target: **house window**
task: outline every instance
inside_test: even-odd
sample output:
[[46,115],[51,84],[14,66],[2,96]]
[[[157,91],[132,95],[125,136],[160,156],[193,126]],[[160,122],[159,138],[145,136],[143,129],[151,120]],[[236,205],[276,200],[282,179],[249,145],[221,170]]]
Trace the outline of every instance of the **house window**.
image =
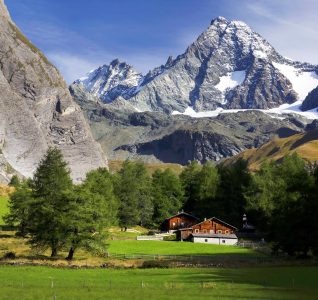
[[222,234],[222,230],[218,230],[217,232],[218,234]]
[[204,228],[203,233],[207,233],[207,230],[205,229]]
[[210,230],[210,233],[213,234],[214,234],[214,230]]
[[229,234],[229,230],[227,230],[226,229],[225,234]]
[[205,242],[208,242],[208,239],[205,239]]
[[177,224],[174,222],[171,224],[174,226]]
[[222,240],[222,243],[225,244],[227,242],[224,240]]
[[181,226],[184,226],[184,222],[181,222]]
[[195,229],[195,233],[199,233],[199,229]]

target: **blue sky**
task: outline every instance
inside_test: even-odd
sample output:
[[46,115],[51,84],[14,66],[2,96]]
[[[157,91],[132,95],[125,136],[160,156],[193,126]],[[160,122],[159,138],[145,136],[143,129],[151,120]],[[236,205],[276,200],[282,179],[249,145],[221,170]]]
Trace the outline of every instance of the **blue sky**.
[[317,28],[318,0],[170,0],[9,0],[5,1],[15,22],[34,44],[39,47],[60,70],[69,83],[99,65],[108,63],[115,58],[126,61],[139,71],[144,73],[154,67],[164,63],[169,55],[175,56],[184,52],[188,45],[195,40],[198,35],[207,28],[212,19],[218,16],[223,16],[229,19],[243,20],[264,37],[285,56],[297,60],[306,61],[318,64],[318,39]]

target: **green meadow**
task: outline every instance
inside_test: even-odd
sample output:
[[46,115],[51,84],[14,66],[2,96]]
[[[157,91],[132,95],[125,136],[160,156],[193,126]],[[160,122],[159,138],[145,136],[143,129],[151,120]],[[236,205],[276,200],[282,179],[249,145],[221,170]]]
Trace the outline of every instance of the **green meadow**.
[[0,271],[0,299],[12,300],[17,299],[31,300],[54,299],[62,300],[81,299],[192,299],[317,299],[318,288],[317,284],[318,272],[318,267],[284,267],[221,269],[196,268],[162,269],[122,269],[118,270],[110,269],[62,269],[46,267],[27,267],[1,266]]
[[113,240],[109,242],[108,252],[111,254],[143,255],[141,254],[150,255],[232,255],[255,256],[261,256],[261,254],[250,249],[232,246],[205,244],[187,242],[165,241],[148,241],[126,240]]

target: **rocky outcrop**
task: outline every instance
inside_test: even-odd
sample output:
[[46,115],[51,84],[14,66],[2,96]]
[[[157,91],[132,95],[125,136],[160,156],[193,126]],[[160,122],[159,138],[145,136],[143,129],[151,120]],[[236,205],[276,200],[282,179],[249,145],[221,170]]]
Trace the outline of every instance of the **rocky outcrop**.
[[193,118],[183,115],[170,115],[159,112],[137,112],[129,107],[123,110],[115,105],[91,101],[86,98],[82,89],[75,89],[71,90],[77,101],[85,112],[95,138],[99,141],[108,157],[113,160],[138,159],[151,163],[164,162],[184,164],[195,159],[204,162],[208,160],[219,161],[247,149],[260,146],[274,137],[286,137],[298,132],[302,132],[312,127],[305,118],[286,115],[284,120],[272,114],[268,115],[259,111],[249,111],[234,113],[222,114],[214,118]]
[[20,31],[10,18],[9,14],[2,0],[0,0],[0,85],[1,89],[0,100],[0,148],[4,159],[11,167],[24,176],[31,176],[44,153],[49,146],[55,146],[62,150],[65,158],[69,163],[74,181],[80,181],[89,170],[102,166],[106,166],[106,160],[100,147],[93,139],[89,128],[79,107],[73,100],[63,79],[57,70],[46,58]]
[[318,108],[318,86],[313,90],[311,91],[305,99],[303,103],[302,102],[301,110],[304,111],[312,110],[313,109]]

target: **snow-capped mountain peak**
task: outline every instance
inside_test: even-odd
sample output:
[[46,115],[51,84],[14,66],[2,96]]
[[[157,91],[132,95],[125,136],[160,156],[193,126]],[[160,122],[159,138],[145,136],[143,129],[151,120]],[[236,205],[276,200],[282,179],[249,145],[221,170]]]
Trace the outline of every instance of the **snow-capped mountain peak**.
[[83,84],[87,91],[100,98],[105,103],[111,102],[120,96],[126,99],[130,98],[135,92],[137,87],[141,83],[143,79],[143,75],[135,71],[133,67],[124,62],[120,62],[117,58],[108,65],[101,66],[87,74],[86,76],[75,81],[75,84]]
[[223,17],[218,17],[213,20],[205,31],[187,48],[185,52],[174,59],[170,56],[165,64],[150,71],[147,75],[143,76],[126,63],[122,63],[116,60],[88,74],[84,80],[78,80],[75,84],[82,83],[88,92],[98,96],[103,102],[108,103],[120,98],[124,98],[136,109],[142,111],[161,111],[169,113],[173,111],[184,112],[189,106],[197,112],[219,109],[269,109],[303,100],[306,94],[314,87],[318,85],[318,67],[305,63],[294,62],[280,55],[264,38],[254,31],[244,22],[235,20],[230,21]]

